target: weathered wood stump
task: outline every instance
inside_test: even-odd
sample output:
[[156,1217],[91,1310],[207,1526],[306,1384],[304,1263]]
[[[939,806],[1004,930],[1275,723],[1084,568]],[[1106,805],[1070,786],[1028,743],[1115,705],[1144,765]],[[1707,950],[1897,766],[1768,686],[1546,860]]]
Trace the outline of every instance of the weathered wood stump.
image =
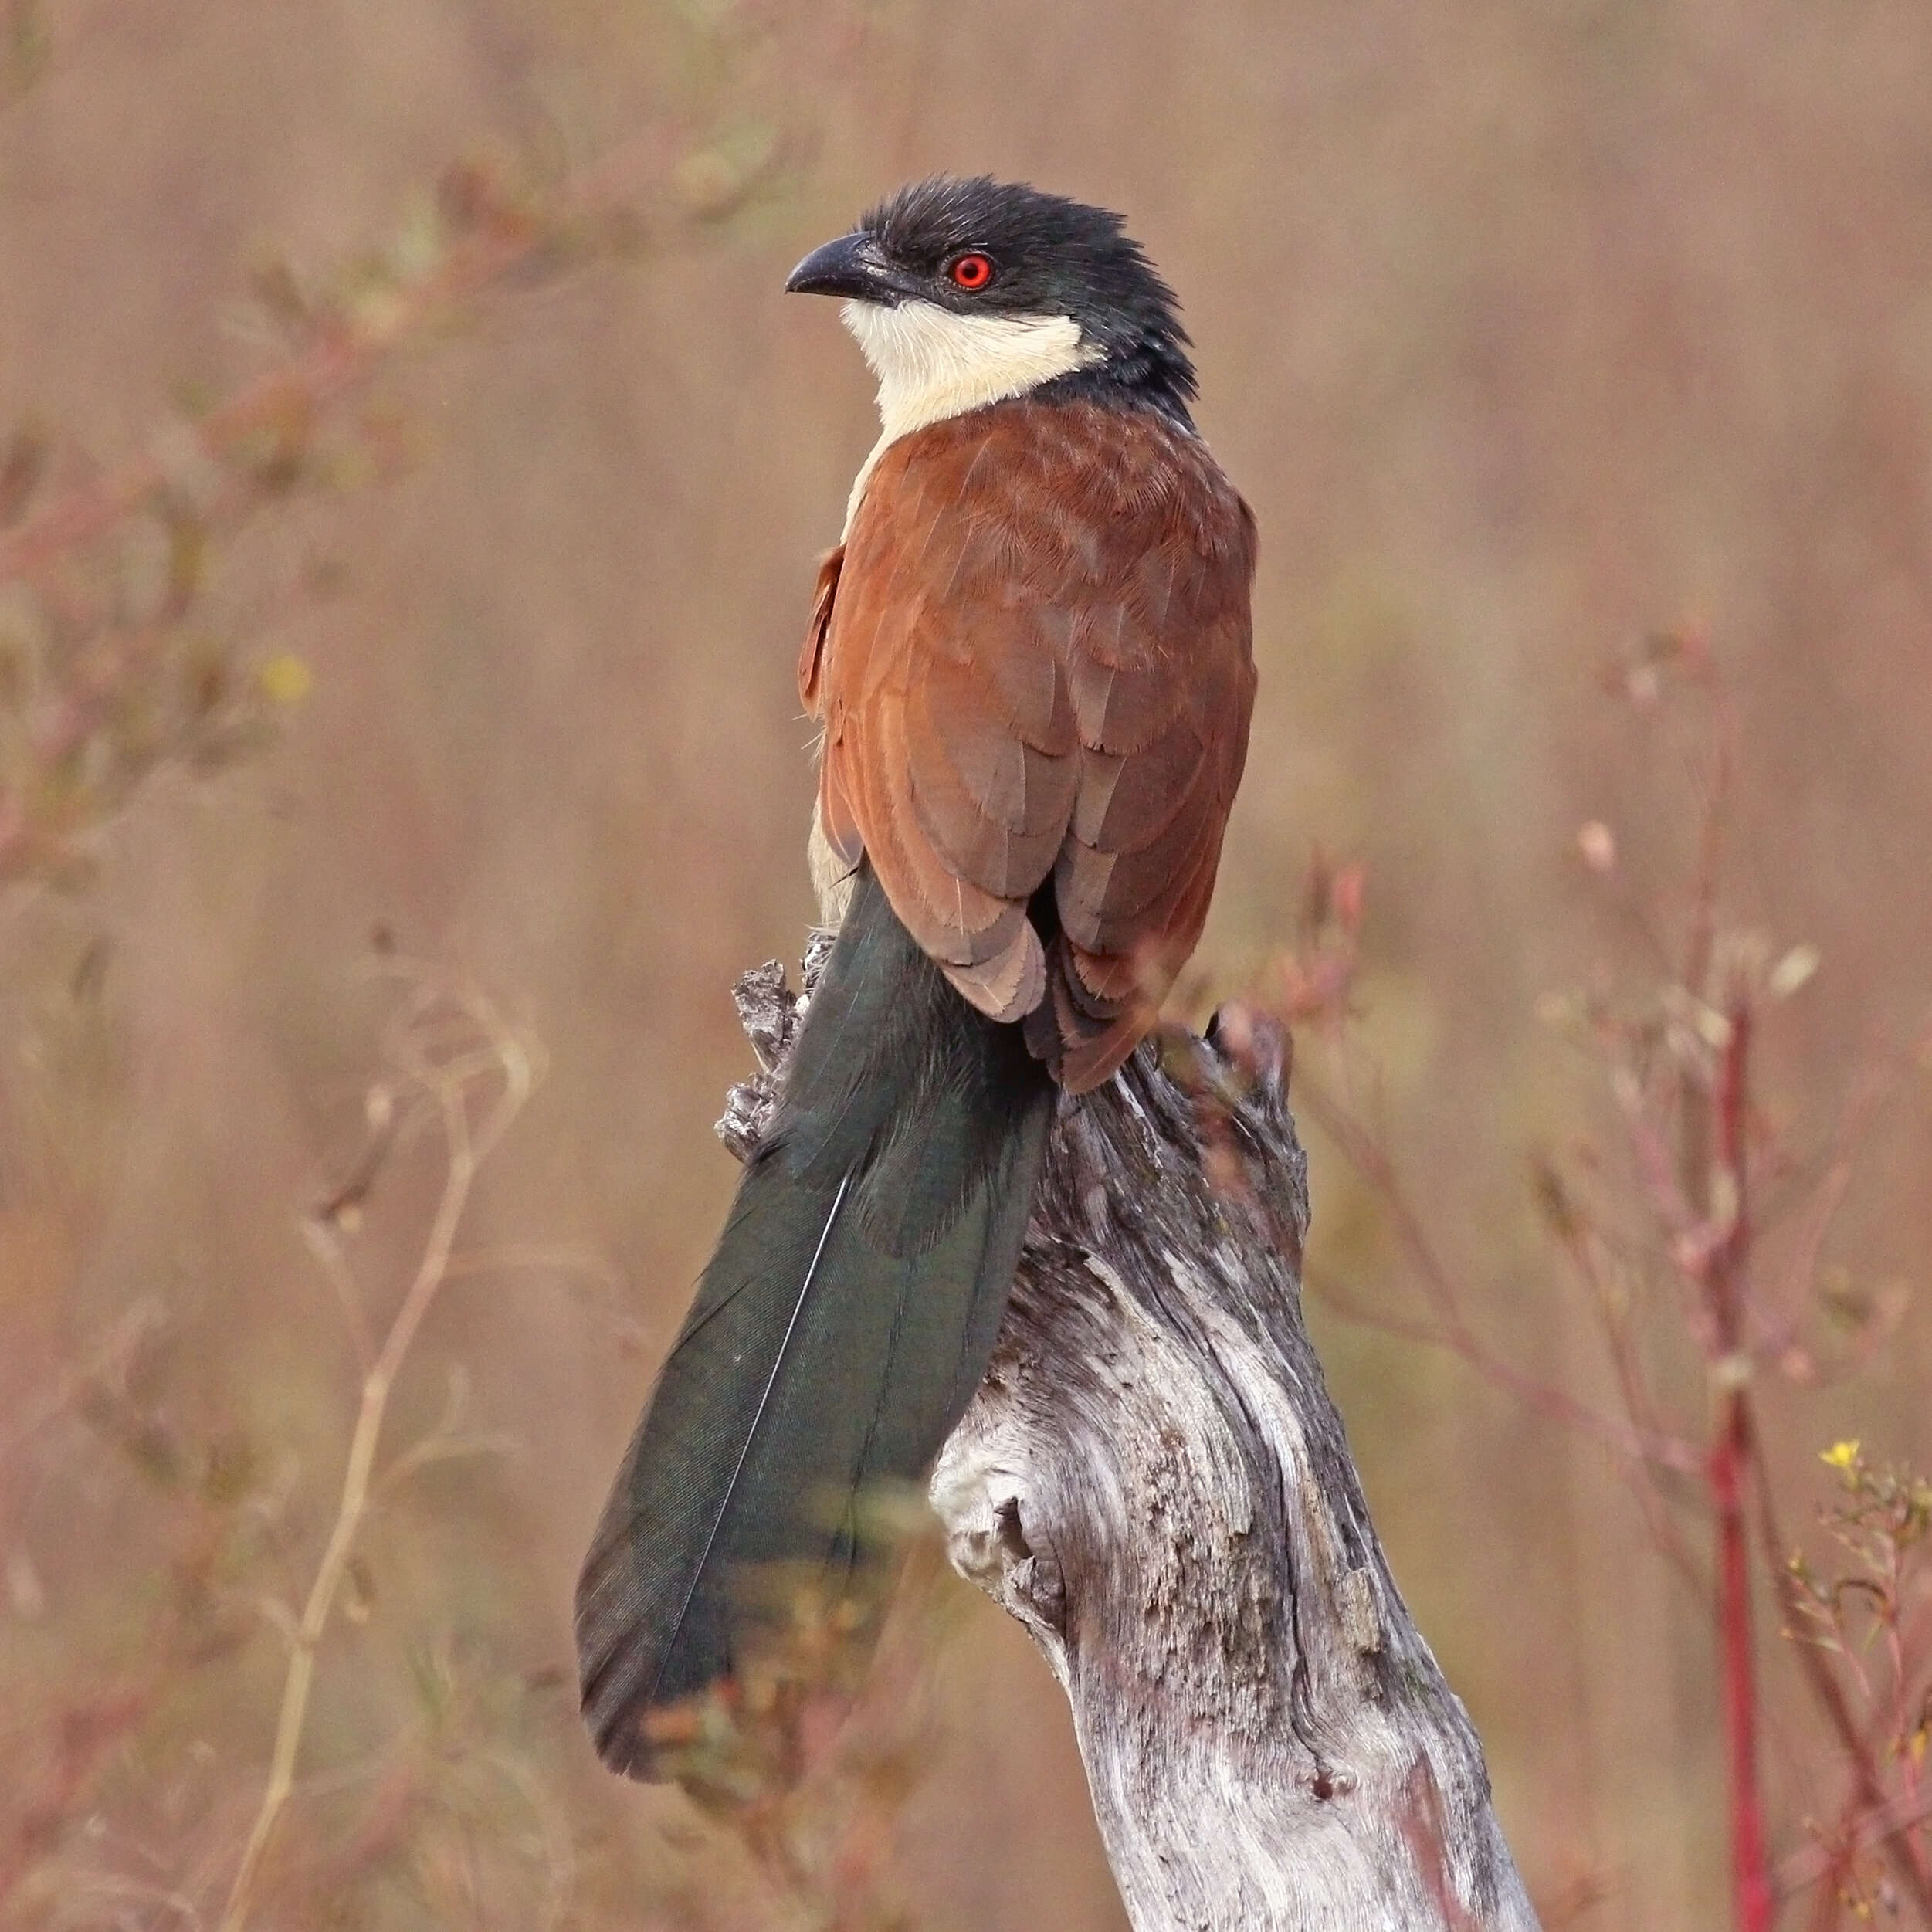
[[[1306,1160],[1286,1102],[1286,1039],[1249,1013],[1229,1011],[1202,1040],[1176,1033],[1147,1043],[1106,1088],[1063,1107],[1012,1297],[988,1375],[937,1462],[930,1490],[956,1568],[1025,1625],[1066,1691],[1107,1856],[1137,1931],[1533,1932],[1537,1921],[1495,1819],[1480,1744],[1393,1583],[1301,1315],[1300,1261],[1308,1215]],[[740,982],[739,1008],[768,1073],[735,1090],[720,1133],[741,1153],[761,1125],[800,1010],[775,964]]]

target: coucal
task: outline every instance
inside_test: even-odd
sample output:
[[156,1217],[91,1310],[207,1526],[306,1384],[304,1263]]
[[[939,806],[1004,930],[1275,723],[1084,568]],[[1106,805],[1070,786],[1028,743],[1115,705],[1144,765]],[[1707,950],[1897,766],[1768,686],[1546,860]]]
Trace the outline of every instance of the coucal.
[[1249,731],[1254,520],[1191,423],[1195,380],[1175,298],[1115,215],[1024,185],[941,178],[907,186],[797,266],[788,289],[835,297],[876,378],[883,434],[852,486],[842,542],[823,564],[798,673],[805,707],[823,728],[812,869],[836,943],[809,1004],[778,1103],[615,1484],[579,1583],[576,1624],[585,1713],[606,1763],[633,1776],[655,1775],[649,1715],[731,1675],[757,1643],[765,1608],[746,1582],[769,1564],[837,1578],[858,1560],[867,1487],[920,1477],[983,1378],[1017,1264],[1056,1101],[1106,1081],[1144,1036],[1202,930]]

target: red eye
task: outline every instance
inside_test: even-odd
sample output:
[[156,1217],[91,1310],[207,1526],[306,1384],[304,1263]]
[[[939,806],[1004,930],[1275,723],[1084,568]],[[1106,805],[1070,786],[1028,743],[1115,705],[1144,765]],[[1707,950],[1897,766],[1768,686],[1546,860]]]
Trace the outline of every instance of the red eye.
[[986,286],[994,277],[994,266],[990,258],[980,252],[969,252],[955,258],[945,272],[955,286],[968,292],[975,292]]

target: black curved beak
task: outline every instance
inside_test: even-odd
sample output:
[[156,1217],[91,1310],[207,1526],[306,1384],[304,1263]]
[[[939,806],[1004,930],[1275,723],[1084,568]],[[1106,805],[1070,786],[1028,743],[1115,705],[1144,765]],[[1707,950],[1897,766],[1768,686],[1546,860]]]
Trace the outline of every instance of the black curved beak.
[[891,304],[898,299],[898,293],[890,286],[886,265],[871,235],[858,231],[828,242],[809,254],[793,269],[785,284],[787,292],[822,294]]

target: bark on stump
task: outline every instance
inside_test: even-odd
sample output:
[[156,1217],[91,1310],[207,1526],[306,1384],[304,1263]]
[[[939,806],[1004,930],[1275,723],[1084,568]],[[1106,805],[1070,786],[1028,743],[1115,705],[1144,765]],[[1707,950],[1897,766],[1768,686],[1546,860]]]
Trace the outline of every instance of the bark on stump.
[[[1537,1923],[1495,1818],[1480,1743],[1397,1591],[1368,1515],[1343,1429],[1301,1319],[1300,1262],[1308,1215],[1306,1161],[1286,1100],[1286,1039],[1245,1012],[1230,1012],[1202,1039],[1172,1032],[1147,1043],[1103,1090],[1062,1107],[1014,1293],[987,1378],[937,1460],[930,1490],[955,1568],[1023,1624],[1067,1693],[1107,1857],[1136,1932],[1534,1932]],[[739,982],[739,1010],[768,1073],[734,1090],[719,1132],[742,1155],[764,1124],[802,1008],[775,962]],[[825,949],[816,942],[805,965],[808,988]]]

